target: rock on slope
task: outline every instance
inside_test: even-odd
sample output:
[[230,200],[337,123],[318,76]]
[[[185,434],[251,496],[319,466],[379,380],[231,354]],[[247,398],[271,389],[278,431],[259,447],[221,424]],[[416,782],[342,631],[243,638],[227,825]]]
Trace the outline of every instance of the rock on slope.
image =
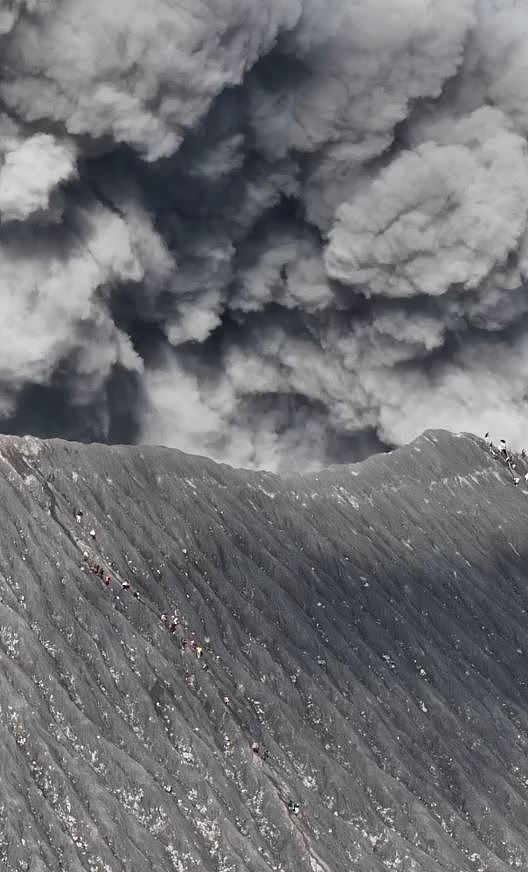
[[[528,868],[528,641],[526,544],[528,493],[477,438],[430,431],[408,447],[355,466],[290,477],[240,471],[161,448],[91,446],[13,438],[0,438],[0,856],[5,872],[148,872],[269,872],[330,872],[396,870],[431,872]],[[206,649],[201,661],[179,643],[193,633]],[[175,635],[159,622],[162,611],[180,616]],[[113,577],[109,588],[89,568],[96,562]],[[290,816],[285,803],[291,798],[301,803],[300,816]],[[269,752],[266,759],[250,750],[254,740]],[[82,524],[74,522],[77,507],[84,511]]]

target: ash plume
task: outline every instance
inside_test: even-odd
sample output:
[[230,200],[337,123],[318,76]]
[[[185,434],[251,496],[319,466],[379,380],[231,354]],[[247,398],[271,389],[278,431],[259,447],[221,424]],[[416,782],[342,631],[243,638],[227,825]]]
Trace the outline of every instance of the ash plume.
[[67,0],[11,0],[0,13],[0,429],[88,440],[161,442],[240,465],[284,469],[353,460],[408,439],[427,427],[499,431],[509,441],[521,445],[525,421],[528,353],[528,99],[525,92],[528,12],[512,0],[251,0],[119,2]]

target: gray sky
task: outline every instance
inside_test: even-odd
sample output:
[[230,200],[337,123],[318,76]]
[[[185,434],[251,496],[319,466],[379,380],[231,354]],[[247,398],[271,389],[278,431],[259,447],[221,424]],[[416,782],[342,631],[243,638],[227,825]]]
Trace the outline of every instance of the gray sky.
[[304,468],[355,458],[411,438],[426,427],[489,430],[521,445],[526,417],[528,221],[527,129],[528,11],[513,0],[225,0],[167,2],[163,0],[14,0],[0,16],[0,429],[77,438],[161,442],[238,464],[274,468]]

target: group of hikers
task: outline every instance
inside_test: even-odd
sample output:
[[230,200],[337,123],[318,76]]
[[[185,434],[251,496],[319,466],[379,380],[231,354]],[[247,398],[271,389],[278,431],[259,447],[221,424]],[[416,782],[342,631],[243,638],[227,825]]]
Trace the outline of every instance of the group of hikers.
[[[83,563],[81,568],[84,572],[86,565],[91,572],[102,580],[105,586],[109,587],[112,582],[112,576],[107,572],[102,564],[94,561],[88,551],[84,549],[83,554]],[[180,641],[180,646],[182,650],[189,650],[195,655],[197,659],[201,659],[204,652],[204,647],[195,640],[193,633],[190,638],[182,638]],[[172,634],[176,633],[180,625],[180,621],[176,613],[169,618],[167,613],[160,614],[160,622],[167,627]],[[125,579],[120,582],[121,590],[125,592],[130,591],[133,597],[140,602],[142,601],[138,590],[131,590],[131,586],[129,581]],[[81,524],[83,520],[83,511],[78,509],[75,513],[76,523]],[[96,537],[96,530],[91,528],[88,535],[95,541]],[[111,560],[109,563],[110,568],[115,570],[115,565]]]
[[[516,487],[520,484],[521,478],[518,472],[514,456],[508,450],[505,439],[500,439],[498,446],[495,446],[488,431],[484,437],[487,448],[493,456],[502,460],[508,469],[511,475],[513,483]],[[522,459],[527,459],[527,451],[523,448],[521,452]],[[524,479],[528,484],[528,471],[523,474]]]
[[[177,613],[170,615],[164,611],[160,616],[160,622],[171,634],[180,636],[180,648],[182,652],[189,651],[194,654],[197,660],[202,660],[204,653],[204,645],[197,642],[192,631],[188,637],[180,632],[185,629],[182,621]],[[105,587],[110,587],[113,581],[112,577],[105,569],[104,565],[100,562],[96,562],[95,558],[88,550],[83,550],[81,570],[86,572],[86,568],[103,581]],[[254,755],[265,761],[269,759],[269,752],[257,742],[252,742],[251,749]],[[125,579],[119,582],[122,591],[126,592],[131,591],[133,597],[140,602],[143,602],[137,590],[131,590],[130,582]],[[288,811],[293,815],[299,815],[300,807],[298,803],[290,799],[286,804]],[[75,512],[75,519],[78,525],[83,524],[84,515],[82,510],[78,509]],[[91,528],[87,533],[95,543],[97,534],[95,529]],[[230,698],[225,694],[222,701],[226,707],[230,707]],[[114,561],[106,561],[108,566],[118,574]],[[202,668],[207,670],[207,664],[202,661]]]

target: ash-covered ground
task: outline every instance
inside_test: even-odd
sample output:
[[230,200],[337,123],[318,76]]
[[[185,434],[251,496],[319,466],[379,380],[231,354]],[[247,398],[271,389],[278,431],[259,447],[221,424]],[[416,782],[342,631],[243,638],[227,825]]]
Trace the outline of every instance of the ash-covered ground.
[[[282,476],[236,470],[162,448],[90,446],[5,437],[0,440],[0,856],[4,872],[270,872],[382,872],[458,872],[528,868],[528,676],[527,463],[518,456],[515,473],[478,438],[428,431],[408,447],[358,464],[309,475]],[[289,800],[299,803],[298,816],[288,810]]]

